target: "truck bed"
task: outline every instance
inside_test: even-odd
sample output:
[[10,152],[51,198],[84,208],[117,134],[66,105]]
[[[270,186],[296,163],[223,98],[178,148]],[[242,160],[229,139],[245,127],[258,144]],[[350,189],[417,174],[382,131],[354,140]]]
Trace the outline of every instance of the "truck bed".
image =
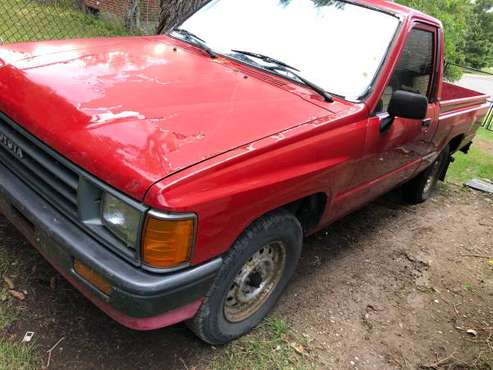
[[[434,140],[437,145],[446,142],[450,142],[455,139],[458,144],[452,148],[455,151],[460,149],[471,143],[487,112],[491,103],[488,102],[489,96],[485,94],[447,82],[443,82],[442,93],[442,98],[440,102],[439,119],[439,125]],[[462,139],[458,141],[456,138]]]
[[443,82],[442,94],[442,98],[440,104],[441,109],[440,110],[441,113],[445,113],[450,111],[477,105],[481,105],[487,103],[488,95],[447,82]]

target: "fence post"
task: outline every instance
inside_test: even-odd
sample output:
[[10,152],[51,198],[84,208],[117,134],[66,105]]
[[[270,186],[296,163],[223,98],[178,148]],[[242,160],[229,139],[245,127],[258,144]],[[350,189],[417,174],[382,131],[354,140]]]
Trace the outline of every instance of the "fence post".
[[490,107],[487,113],[483,122],[482,126],[488,130],[489,130],[493,131],[493,100],[487,102],[491,103]]

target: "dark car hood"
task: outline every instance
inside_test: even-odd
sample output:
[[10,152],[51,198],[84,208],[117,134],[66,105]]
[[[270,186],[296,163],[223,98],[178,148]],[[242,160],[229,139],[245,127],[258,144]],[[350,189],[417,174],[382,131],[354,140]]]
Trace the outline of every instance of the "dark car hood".
[[247,67],[243,68],[224,58],[211,59],[200,50],[165,36],[84,40],[18,44],[0,48],[0,97],[0,110],[59,153],[107,183],[137,199],[143,199],[146,191],[155,182],[182,169],[222,153],[331,113],[322,107],[308,102],[306,98],[284,86],[289,84],[275,78],[265,79],[259,71],[249,76]]

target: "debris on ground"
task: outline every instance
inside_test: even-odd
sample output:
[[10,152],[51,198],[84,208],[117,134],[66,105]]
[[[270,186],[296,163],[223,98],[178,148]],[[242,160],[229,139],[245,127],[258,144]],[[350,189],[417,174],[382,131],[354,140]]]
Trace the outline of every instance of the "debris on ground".
[[17,300],[24,301],[26,297],[24,293],[11,289],[12,290],[9,290],[10,295],[17,299]]
[[10,277],[6,276],[5,275],[3,279],[5,283],[6,283],[9,290],[13,290],[15,289],[15,285],[13,281]]
[[50,368],[49,367],[51,363],[52,353],[57,347],[57,346],[66,338],[62,337],[47,351],[48,355],[47,364],[46,363],[46,368]]
[[50,281],[50,288],[53,290],[57,289],[56,288],[56,276],[55,276],[51,278]]
[[474,179],[464,184],[466,186],[472,189],[484,192],[493,194],[493,183],[487,180]]
[[33,338],[35,333],[30,331],[27,331],[22,340],[23,343],[29,343],[32,339]]

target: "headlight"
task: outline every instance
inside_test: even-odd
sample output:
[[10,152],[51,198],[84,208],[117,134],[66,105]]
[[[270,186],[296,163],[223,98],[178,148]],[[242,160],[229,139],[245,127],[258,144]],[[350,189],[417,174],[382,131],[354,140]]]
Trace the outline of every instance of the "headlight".
[[123,241],[129,248],[135,248],[137,242],[141,213],[137,210],[109,194],[107,193],[103,194],[102,210],[102,219],[103,225],[117,237]]
[[190,260],[194,243],[196,224],[196,216],[192,214],[188,215],[168,215],[150,211],[147,216],[142,241],[142,259],[143,263],[150,267],[160,269],[176,267],[182,265]]

